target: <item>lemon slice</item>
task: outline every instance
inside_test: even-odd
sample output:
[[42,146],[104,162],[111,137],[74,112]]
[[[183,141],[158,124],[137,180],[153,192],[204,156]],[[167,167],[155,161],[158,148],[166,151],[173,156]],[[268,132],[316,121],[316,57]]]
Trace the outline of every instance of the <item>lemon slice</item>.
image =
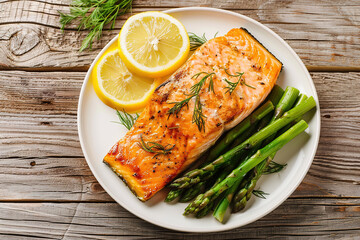
[[133,72],[139,75],[149,77],[162,77],[172,73],[186,61],[189,52],[190,42],[185,27],[175,18],[167,14],[160,12],[151,11],[137,14],[128,19],[123,26],[120,32],[118,40],[120,56],[128,68]]
[[93,85],[96,93],[101,100],[107,105],[120,110],[124,109],[128,112],[135,112],[140,110],[145,107],[156,87],[160,84],[159,80],[155,80],[150,78],[141,77],[131,73],[120,58],[119,53],[117,49],[113,50],[110,49],[110,51],[106,51],[96,64],[94,67],[92,74]]

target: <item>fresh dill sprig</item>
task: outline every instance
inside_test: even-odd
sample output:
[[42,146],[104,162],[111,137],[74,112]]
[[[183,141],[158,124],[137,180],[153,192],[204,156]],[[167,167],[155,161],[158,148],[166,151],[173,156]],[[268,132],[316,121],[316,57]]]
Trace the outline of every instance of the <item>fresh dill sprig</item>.
[[[202,36],[200,36],[194,33],[190,32],[188,32],[188,34],[190,42],[190,51],[195,51],[195,50],[206,42],[208,41],[208,40],[205,35],[205,33],[204,32]],[[217,33],[214,35],[214,39],[216,37]]]
[[201,96],[197,95],[195,101],[194,110],[192,120],[193,123],[196,123],[200,132],[204,129],[205,129],[205,120],[206,116],[203,115],[202,110],[202,105],[200,101],[200,97]]
[[265,170],[263,174],[270,174],[279,172],[285,167],[286,167],[287,164],[281,164],[274,162],[276,161],[271,161],[268,166]]
[[129,10],[131,9],[132,3],[133,0],[72,0],[70,7],[70,13],[66,14],[59,11],[60,17],[61,30],[64,30],[66,26],[75,20],[77,20],[78,30],[90,30],[90,31],[83,41],[81,46],[80,51],[82,51],[87,48],[92,48],[92,44],[95,39],[100,39],[104,26],[111,23],[110,28],[113,30],[117,16],[125,14]]
[[252,192],[255,196],[259,198],[266,199],[265,195],[270,195],[268,193],[264,192],[261,190],[253,190],[253,192]]
[[228,86],[224,88],[228,90],[224,93],[230,92],[228,93],[231,95],[232,93],[235,89],[240,81],[240,79],[236,82],[232,82],[228,80],[225,78],[224,81],[230,86]]
[[215,73],[214,72],[210,73],[205,72],[201,72],[199,73],[198,73],[193,76],[192,75],[192,79],[196,79],[202,74],[206,74],[198,83],[194,85],[190,88],[191,94],[192,95],[198,95],[202,87],[207,79],[209,79],[209,91],[213,91],[214,94],[213,79],[213,75],[215,75]]
[[227,71],[229,70],[225,68],[224,70],[226,74],[232,77],[238,77],[238,81],[236,82],[232,82],[225,78],[224,77],[224,81],[230,86],[225,87],[225,89],[228,89],[225,93],[229,92],[230,96],[232,93],[238,85],[240,83],[242,85],[244,85],[253,89],[257,89],[256,88],[250,85],[248,85],[242,77],[244,74],[244,72],[236,72],[236,74],[231,74]]
[[203,44],[208,41],[205,35],[205,33],[201,36],[194,34],[196,33],[189,32],[188,34],[190,42],[190,51],[194,51],[195,50]]
[[154,142],[147,142],[146,144],[142,137],[142,135],[140,135],[140,139],[139,146],[144,150],[150,153],[154,153],[156,154],[152,157],[154,158],[159,155],[163,154],[164,155],[171,153],[171,151],[175,146],[175,144],[171,146],[171,144],[168,144],[164,146],[158,143]]
[[189,101],[192,99],[193,95],[192,95],[187,98],[179,102],[172,102],[169,104],[174,104],[174,106],[170,109],[168,111],[168,118],[173,114],[177,116],[180,111],[184,106],[188,106]]
[[135,116],[134,116],[128,113],[123,109],[123,111],[121,112],[117,110],[116,109],[116,113],[119,119],[119,122],[114,122],[116,123],[123,124],[121,125],[125,126],[129,131],[139,116],[139,115],[137,112]]
[[209,77],[210,78],[209,83],[208,91],[211,92],[211,90],[214,94],[215,93],[214,89],[213,74],[214,74],[216,73],[212,73]]
[[214,72],[210,73],[204,72],[200,72],[192,76],[192,79],[197,79],[201,74],[205,74],[205,76],[197,83],[193,85],[190,89],[190,93],[189,93],[187,98],[179,102],[172,102],[170,103],[175,105],[172,108],[168,110],[168,117],[173,114],[176,115],[179,113],[184,106],[188,106],[189,101],[194,97],[196,97],[195,102],[192,120],[192,122],[197,124],[199,131],[205,130],[205,122],[204,118],[206,118],[206,117],[202,112],[202,106],[199,95],[201,90],[207,79],[209,79],[209,87],[208,89],[214,93],[213,78]]
[[227,69],[225,69],[226,74],[233,77],[238,77],[238,81],[236,82],[232,82],[226,79],[226,78],[224,79],[225,81],[229,86],[228,86],[224,88],[228,90],[224,93],[226,94],[228,91],[231,96],[232,93],[240,82],[243,74],[244,74],[244,72],[240,73],[241,72],[236,72],[236,75],[229,74],[227,71]]

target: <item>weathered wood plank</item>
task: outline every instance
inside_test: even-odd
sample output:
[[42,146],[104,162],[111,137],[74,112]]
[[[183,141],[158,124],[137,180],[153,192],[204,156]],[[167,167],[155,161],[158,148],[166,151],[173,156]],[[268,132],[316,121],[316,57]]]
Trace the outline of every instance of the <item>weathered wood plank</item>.
[[[255,239],[358,239],[360,232],[360,113],[360,73],[312,73],[319,94],[322,117],[322,124],[320,144],[313,165],[303,182],[290,198],[272,213],[249,226],[221,233],[201,234],[178,233],[154,226],[136,217],[114,202],[100,186],[89,169],[83,157],[78,140],[76,122],[78,96],[85,72],[95,56],[110,39],[117,34],[127,16],[119,18],[114,30],[105,30],[103,39],[94,45],[94,51],[80,53],[77,51],[86,32],[77,32],[74,25],[69,26],[64,35],[58,28],[58,10],[67,11],[70,0],[5,1],[0,1],[0,63],[0,69],[25,69],[43,72],[0,71],[0,239],[27,239],[31,238],[62,239]],[[215,7],[232,10],[258,20],[275,31],[291,45],[310,69],[332,71],[360,70],[360,2],[356,0],[337,1],[319,0],[286,1],[188,0],[181,1],[161,0],[134,0],[133,13],[150,10],[163,10],[174,7],[203,6]],[[49,72],[45,71],[76,71],[72,72]]]
[[[275,31],[291,45],[309,68],[320,67],[344,67],[358,69],[360,65],[360,60],[357,56],[360,52],[360,30],[358,26],[360,22],[360,5],[358,1],[352,0],[338,2],[320,1],[260,1],[200,1],[190,0],[178,2],[168,1],[142,1],[134,2],[133,13],[149,10],[162,10],[178,6],[209,6],[227,9],[246,15],[263,23]],[[86,33],[85,31],[77,32],[74,25],[70,26],[64,35],[59,29],[59,22],[58,10],[68,11],[67,1],[5,1],[0,3],[0,8],[4,12],[0,16],[0,49],[5,53],[0,56],[0,68],[22,68],[50,70],[59,69],[86,70],[96,55],[108,41],[114,37],[118,32],[128,15],[120,17],[115,26],[115,30],[109,30],[105,31],[101,40],[94,45],[94,51],[78,52],[82,40]]]
[[[58,72],[32,72],[10,71],[2,71],[0,74],[0,109],[2,113],[14,113],[21,117],[21,114],[58,115],[71,115],[75,116],[77,111],[77,104],[81,86],[85,76],[85,73],[73,72],[66,73]],[[40,120],[47,116],[40,117],[39,120]],[[73,120],[73,124],[76,124],[76,120]],[[26,121],[29,125],[31,122]]]
[[[15,200],[78,201],[113,201],[99,185],[87,166],[82,154],[78,140],[76,120],[77,99],[85,73],[80,72],[43,72],[1,71],[0,77],[0,166],[2,170],[0,174],[0,200]],[[316,157],[308,175],[292,197],[336,197],[345,196],[360,197],[359,185],[360,181],[360,105],[360,86],[359,82],[360,73],[311,73],[318,90],[320,100],[322,116],[322,124],[320,144]]]
[[230,231],[219,233],[200,234],[176,232],[152,225],[136,217],[115,203],[0,203],[0,236],[7,239],[16,239],[39,238],[43,237],[47,239],[136,239],[144,238],[151,239],[227,239],[282,239],[356,239],[360,233],[360,199],[323,199],[289,199],[272,213],[250,225]]

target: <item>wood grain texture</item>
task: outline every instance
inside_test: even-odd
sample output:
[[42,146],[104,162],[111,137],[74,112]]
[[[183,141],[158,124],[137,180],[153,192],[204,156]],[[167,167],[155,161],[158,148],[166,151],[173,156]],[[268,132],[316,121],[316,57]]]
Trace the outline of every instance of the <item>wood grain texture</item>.
[[[351,0],[335,2],[331,1],[313,1],[309,0],[297,1],[276,1],[272,0],[262,1],[214,1],[206,0],[202,1],[190,0],[177,2],[171,1],[134,1],[133,13],[149,10],[162,10],[175,7],[200,6],[218,7],[240,13],[259,21],[272,29],[290,44],[309,68],[318,69],[333,67],[351,69],[359,69],[360,63],[358,56],[360,52],[360,1]],[[0,48],[4,54],[0,55],[0,68],[5,69],[9,68],[39,70],[68,70],[85,71],[99,51],[116,35],[129,14],[119,17],[114,30],[105,30],[102,39],[94,44],[94,51],[78,52],[82,39],[87,35],[85,31],[77,32],[75,24],[68,27],[64,35],[59,29],[59,16],[58,11],[68,11],[68,1],[63,0],[53,1],[0,1],[0,8],[3,12],[0,16]]]
[[360,199],[319,199],[289,199],[278,208],[270,214],[250,225],[221,233],[212,233],[204,234],[184,233],[167,230],[148,223],[133,215],[115,203],[23,203],[0,203],[0,231],[6,239],[38,238],[55,239],[170,239],[195,239],[199,240],[218,239],[296,239],[356,239],[360,233]]
[[[82,154],[78,140],[76,120],[77,99],[85,73],[79,72],[43,72],[1,71],[0,76],[0,165],[2,170],[0,174],[0,200],[7,201],[32,200],[57,201],[112,201],[97,182],[87,166]],[[321,139],[317,154],[308,175],[292,197],[360,197],[360,116],[359,112],[360,108],[360,87],[359,83],[360,73],[311,73],[318,90],[322,117]]]
[[68,26],[64,35],[59,29],[59,11],[68,11],[69,0],[0,0],[0,71],[0,106],[0,239],[187,239],[308,239],[359,239],[360,231],[360,60],[360,2],[356,0],[335,1],[325,0],[260,0],[256,1],[234,0],[185,0],[181,1],[161,0],[134,0],[132,14],[149,10],[164,10],[177,7],[206,6],[227,9],[250,17],[268,26],[288,42],[298,54],[310,70],[319,95],[322,122],[320,143],[313,163],[305,179],[288,200],[270,214],[248,226],[220,233],[202,234],[179,233],[158,227],[144,221],[133,215],[114,202],[97,182],[87,165],[80,148],[76,125],[77,103],[85,72],[97,54],[109,40],[116,36],[129,14],[118,18],[114,31],[106,29],[101,40],[94,44],[94,51],[77,52],[87,31],[77,31],[75,24]]

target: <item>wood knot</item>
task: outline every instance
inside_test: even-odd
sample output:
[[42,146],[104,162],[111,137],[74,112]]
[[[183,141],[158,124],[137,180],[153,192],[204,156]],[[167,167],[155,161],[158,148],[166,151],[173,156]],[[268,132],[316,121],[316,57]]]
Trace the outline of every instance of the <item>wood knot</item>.
[[11,36],[10,40],[10,44],[9,46],[10,50],[14,55],[19,56],[24,54],[28,52],[38,45],[40,41],[40,39],[38,35],[34,30],[30,29],[23,29],[16,32]]
[[44,121],[42,121],[41,120],[40,125],[50,125],[48,126],[53,125],[52,122]]
[[104,190],[99,183],[92,183],[90,186],[91,192],[96,193],[104,192]]

